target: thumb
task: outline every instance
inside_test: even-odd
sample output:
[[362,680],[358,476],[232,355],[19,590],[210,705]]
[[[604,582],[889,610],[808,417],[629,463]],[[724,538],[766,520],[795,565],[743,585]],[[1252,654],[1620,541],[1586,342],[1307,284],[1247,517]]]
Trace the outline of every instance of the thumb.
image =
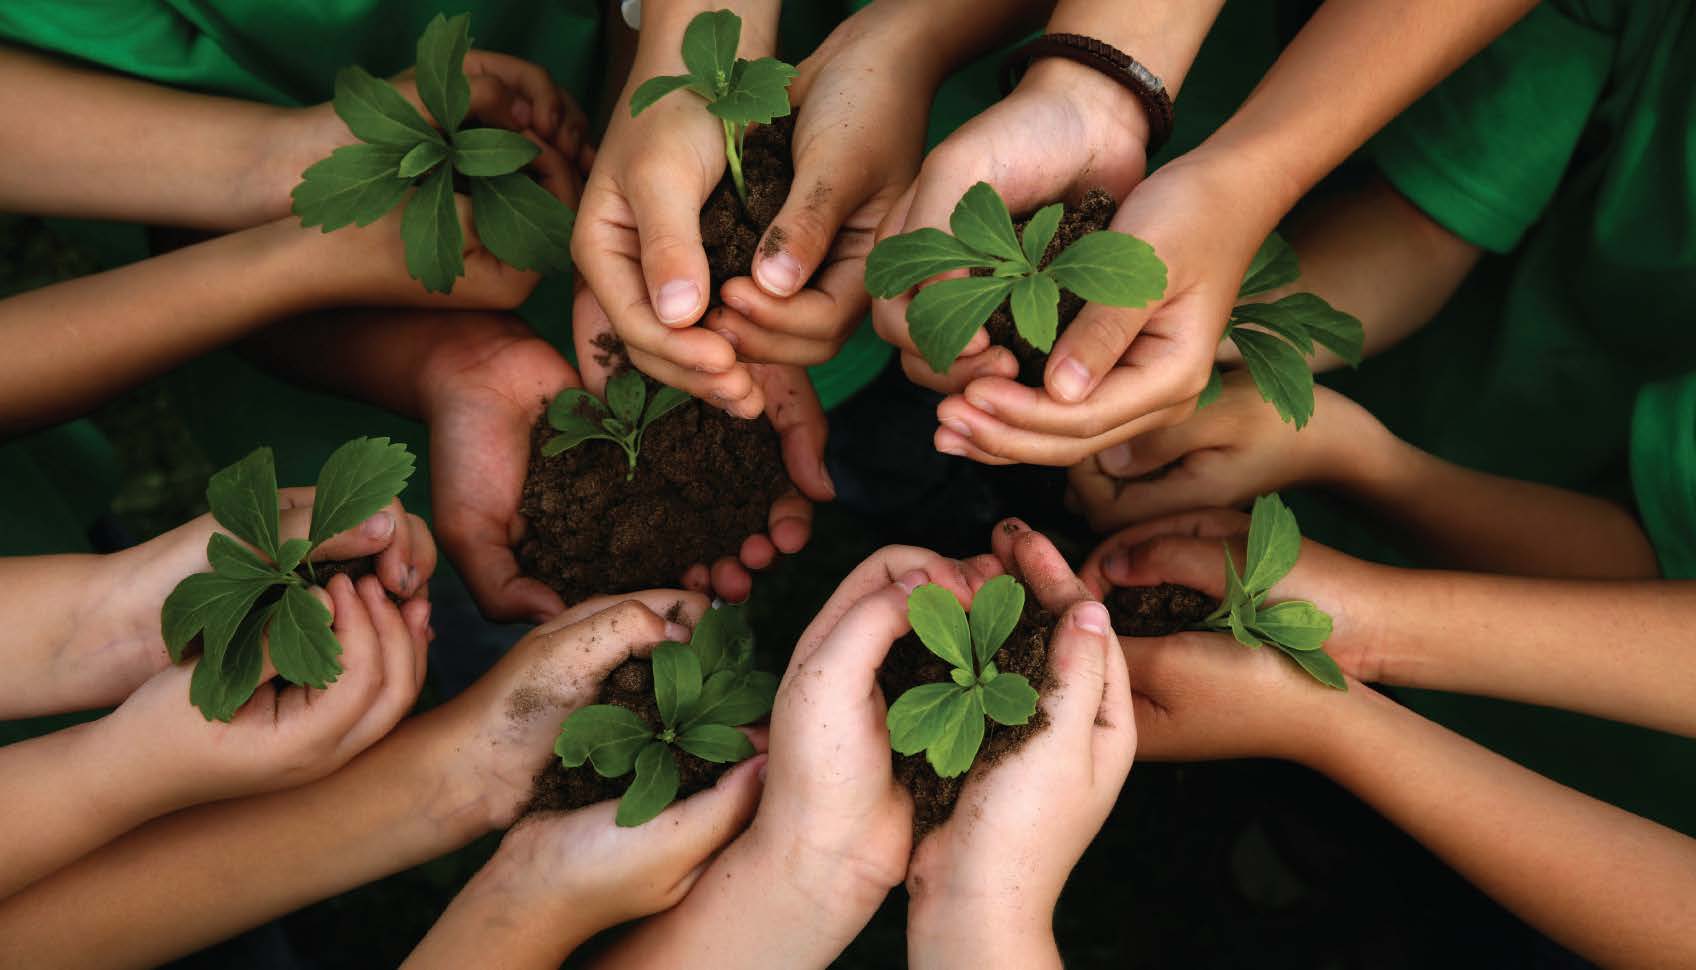
[[1097,304],[1087,304],[1056,341],[1045,371],[1043,385],[1053,398],[1066,403],[1078,403],[1090,395],[1109,371],[1117,365],[1150,316],[1151,309],[1130,310]]
[[1134,546],[1107,551],[1100,561],[1101,576],[1113,587],[1150,587],[1169,583],[1192,588],[1216,597],[1224,594],[1224,550],[1228,547],[1240,573],[1245,559],[1242,541],[1176,535],[1163,535]]
[[[397,500],[356,526],[327,539],[312,552],[313,561],[345,561],[376,555],[386,549],[394,538],[400,523],[401,510]],[[280,510],[280,534],[283,540],[309,537],[313,507],[307,505]]]
[[1118,649],[1106,608],[1097,600],[1083,600],[1072,605],[1057,624],[1049,646],[1049,665],[1055,688],[1048,692],[1044,705],[1058,738],[1064,738],[1069,750],[1087,751],[1105,695],[1109,651]]
[[781,438],[782,455],[787,473],[803,494],[814,501],[825,502],[835,498],[835,486],[823,459],[828,436],[828,423],[819,398],[804,368],[778,365],[752,365],[765,393],[769,419]]
[[572,309],[571,330],[580,379],[585,390],[598,397],[603,396],[622,344],[615,335],[609,318],[593,292],[579,274]]
[[844,222],[873,193],[871,170],[866,166],[858,166],[854,174],[844,174],[828,160],[821,164],[804,157],[783,207],[763,236],[753,261],[752,274],[757,286],[774,297],[787,298],[800,291],[826,259]]
[[668,853],[679,868],[692,873],[747,826],[757,807],[764,784],[762,776],[767,757],[761,754],[735,765],[710,788],[669,806],[657,821],[664,823],[664,837],[670,841]]

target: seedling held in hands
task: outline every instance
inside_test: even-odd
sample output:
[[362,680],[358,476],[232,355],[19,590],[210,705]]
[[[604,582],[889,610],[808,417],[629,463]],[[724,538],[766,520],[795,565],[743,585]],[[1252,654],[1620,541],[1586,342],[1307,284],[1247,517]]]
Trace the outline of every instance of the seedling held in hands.
[[[1245,303],[1234,307],[1225,334],[1237,347],[1263,399],[1274,406],[1282,418],[1302,428],[1314,411],[1314,378],[1304,357],[1315,353],[1315,344],[1326,347],[1351,366],[1358,366],[1362,359],[1364,335],[1359,319],[1335,309],[1314,293],[1294,293],[1271,303]],[[1241,300],[1287,285],[1300,278],[1296,253],[1276,232],[1257,251],[1238,293]],[[1222,388],[1220,373],[1215,369],[1197,404],[1204,406],[1217,398]]]
[[332,612],[308,591],[314,575],[308,557],[322,543],[382,510],[401,492],[414,469],[414,456],[403,446],[382,438],[359,438],[342,445],[328,458],[319,475],[308,538],[282,541],[279,534],[279,498],[272,450],[265,447],[211,476],[206,495],[215,520],[247,546],[220,531],[212,535],[206,552],[213,571],[187,576],[166,599],[162,611],[162,634],[173,662],[182,662],[187,645],[198,635],[203,651],[190,683],[190,700],[208,720],[229,721],[258,687],[268,635],[270,658],[279,675],[289,682],[321,689],[339,677],[341,647],[331,630]]
[[628,480],[634,477],[643,434],[657,419],[689,401],[688,394],[662,384],[650,399],[645,380],[639,372],[629,369],[606,383],[606,404],[581,389],[565,389],[551,402],[548,411],[549,423],[558,433],[542,446],[543,457],[553,457],[590,439],[608,440],[618,444],[627,454],[629,465]]
[[470,45],[468,14],[448,18],[437,14],[417,43],[417,93],[441,129],[432,126],[391,84],[356,66],[343,69],[335,80],[334,110],[362,142],[338,149],[306,170],[293,193],[293,210],[306,227],[321,226],[326,233],[350,225],[366,226],[385,216],[415,187],[402,216],[401,231],[409,273],[431,292],[451,292],[456,279],[464,274],[463,237],[455,201],[455,172],[469,183],[475,228],[483,245],[502,262],[524,271],[559,272],[570,266],[570,239],[575,216],[572,210],[520,170],[540,155],[540,148],[519,133],[497,128],[461,128],[470,107],[470,85],[462,65]]
[[769,714],[777,689],[776,676],[753,669],[753,639],[737,607],[722,607],[709,611],[696,626],[688,644],[663,642],[652,653],[653,690],[662,725],[657,732],[636,713],[624,707],[606,704],[587,706],[572,713],[564,722],[554,750],[566,767],[577,768],[589,761],[600,776],[613,779],[635,771],[634,779],[619,802],[616,818],[618,826],[637,827],[659,815],[675,798],[681,782],[674,747],[711,763],[732,764],[754,756],[755,749],[739,728]]
[[1202,629],[1230,633],[1239,643],[1255,649],[1266,643],[1278,648],[1322,684],[1342,690],[1348,687],[1338,664],[1321,649],[1332,632],[1332,618],[1309,601],[1287,601],[1268,606],[1264,605],[1270,589],[1290,572],[1300,555],[1301,535],[1294,515],[1275,494],[1258,497],[1253,506],[1243,572],[1239,573],[1226,546],[1226,594],[1219,607],[1200,624]]
[[992,659],[1022,617],[1025,589],[1010,576],[1002,575],[984,584],[975,595],[969,619],[953,595],[941,586],[929,583],[914,590],[908,600],[908,614],[914,631],[928,650],[952,666],[950,682],[918,685],[903,693],[889,709],[887,719],[892,749],[906,756],[925,751],[927,760],[940,777],[955,777],[970,769],[985,735],[985,715],[1003,725],[1025,725],[1036,710],[1038,695],[1023,675],[999,671]]
[[744,206],[749,202],[742,163],[745,135],[752,124],[766,124],[791,112],[787,88],[798,72],[791,66],[770,56],[750,61],[736,56],[740,38],[741,18],[727,9],[698,14],[686,27],[681,52],[689,74],[649,78],[636,89],[629,104],[633,118],[666,95],[685,87],[705,100],[709,111],[722,121],[726,159],[734,186]]

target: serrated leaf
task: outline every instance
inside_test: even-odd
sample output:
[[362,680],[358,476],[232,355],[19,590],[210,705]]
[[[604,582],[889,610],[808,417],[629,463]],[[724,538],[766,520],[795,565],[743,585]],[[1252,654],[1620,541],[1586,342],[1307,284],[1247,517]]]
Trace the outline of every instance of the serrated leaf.
[[1124,233],[1103,230],[1091,233],[1073,241],[1044,270],[1062,287],[1089,302],[1129,308],[1141,307],[1164,296],[1168,274],[1165,265],[1148,243]]
[[1238,299],[1272,290],[1295,281],[1299,276],[1299,268],[1295,251],[1280,234],[1273,232],[1261,245],[1252,260],[1239,291]]
[[662,721],[668,728],[674,728],[693,714],[703,687],[700,664],[695,653],[686,645],[666,641],[655,648],[651,656],[655,696]]
[[214,572],[228,579],[242,581],[261,581],[274,584],[285,581],[285,577],[277,567],[261,559],[245,546],[223,533],[215,532],[209,537],[207,551],[208,560]]
[[213,474],[208,483],[206,497],[214,519],[232,533],[257,548],[274,563],[279,557],[279,499],[273,452],[269,447],[261,447],[235,463]]
[[1197,410],[1218,400],[1223,391],[1222,376],[1219,368],[1215,367],[1210,372],[1209,379],[1197,399]]
[[1332,658],[1322,650],[1304,651],[1284,650],[1285,655],[1292,659],[1316,680],[1329,687],[1344,691],[1348,689],[1346,678],[1340,668]]
[[331,631],[332,612],[303,587],[289,586],[284,591],[269,629],[269,649],[272,662],[279,675],[289,682],[320,689],[335,681],[344,669],[338,660],[343,649]]
[[439,13],[429,23],[417,43],[415,75],[418,92],[426,107],[446,131],[453,132],[464,121],[470,105],[470,85],[463,68],[463,61],[470,47],[469,14],[460,14],[450,18]]
[[1262,398],[1272,405],[1284,420],[1293,421],[1297,429],[1303,428],[1311,417],[1314,406],[1314,382],[1305,360],[1297,349],[1280,338],[1265,333],[1232,327],[1229,337],[1238,348]]
[[422,174],[433,168],[448,157],[448,147],[438,141],[426,141],[418,144],[401,158],[396,175],[401,178],[410,179]]
[[333,536],[356,526],[381,510],[400,494],[414,470],[415,459],[404,444],[392,443],[387,437],[362,437],[348,441],[332,453],[320,471],[314,498],[309,538],[314,548]]
[[487,178],[470,178],[474,221],[479,239],[488,250],[504,263],[517,269],[546,273],[564,272],[571,266],[570,243],[575,221],[575,212],[524,173],[515,173]]
[[455,136],[452,154],[454,167],[465,176],[494,177],[516,172],[532,162],[542,152],[540,147],[519,133],[495,128],[477,128],[461,131]]
[[356,65],[338,71],[335,82],[334,109],[355,136],[367,143],[398,148],[404,153],[423,140],[441,140],[441,136],[393,86]]
[[263,633],[276,608],[275,604],[268,608],[245,614],[240,624],[233,633],[226,649],[222,649],[216,657],[204,653],[197,663],[190,679],[190,701],[209,720],[228,722],[253,694],[258,685],[263,666]]
[[751,757],[756,753],[754,746],[743,733],[732,727],[710,723],[703,723],[694,726],[678,735],[676,742],[677,746],[703,760],[717,764],[726,764],[739,762]]
[[692,19],[686,27],[682,43],[682,55],[685,65],[698,80],[712,84],[716,90],[723,91],[729,83],[736,63],[741,29],[741,19],[728,9],[700,13]]
[[777,118],[786,116],[792,111],[787,88],[797,73],[793,67],[770,57],[750,61],[739,61],[735,64],[729,90],[709,102],[709,111],[721,119],[736,125],[767,124]]
[[950,225],[955,237],[973,250],[1006,260],[1025,262],[1025,255],[1020,246],[1009,211],[995,189],[986,182],[978,182],[967,190],[951,214]]
[[953,713],[950,701],[963,693],[961,688],[949,683],[920,684],[903,693],[891,706],[886,717],[892,750],[904,755],[911,755],[927,749],[939,739],[946,728]]
[[937,584],[925,584],[914,589],[907,599],[908,617],[915,633],[930,652],[955,667],[973,671],[971,637],[966,614],[952,593]]
[[866,286],[873,296],[885,299],[893,298],[931,277],[953,270],[975,268],[988,268],[995,265],[995,260],[975,251],[954,237],[934,228],[922,228],[915,231],[891,237],[877,244],[867,257]]
[[1059,288],[1046,273],[1038,273],[1015,280],[1009,295],[1010,306],[1017,331],[1031,345],[1044,352],[1050,351],[1057,336]]
[[707,678],[693,714],[685,723],[686,727],[707,723],[736,727],[757,721],[771,712],[779,682],[774,675],[761,671],[739,671],[725,668]]
[[197,573],[183,579],[166,598],[161,611],[161,633],[173,662],[181,662],[187,645],[198,635],[202,637],[203,653],[220,657],[243,620],[259,597],[277,581],[270,578],[233,578],[211,573]]
[[679,774],[674,755],[668,745],[654,740],[641,749],[635,760],[635,778],[619,802],[615,823],[621,827],[635,827],[643,824],[660,814],[675,798],[679,785]]
[[600,704],[580,708],[569,715],[563,723],[555,745],[555,753],[566,767],[577,767],[591,761],[596,772],[603,777],[619,777],[631,771],[638,752],[654,737],[654,733],[636,713],[620,706]]
[[644,81],[633,93],[630,100],[631,117],[639,115],[658,100],[675,91],[690,86],[695,79],[689,75],[676,75],[674,76],[657,76]]
[[[1359,320],[1351,315],[1336,309],[1316,294],[1304,292],[1289,295],[1271,304],[1253,304],[1257,314],[1265,314],[1271,307],[1297,321],[1315,342],[1331,351],[1351,366],[1359,366],[1364,352],[1364,330]],[[1251,318],[1261,322],[1257,316]]]
[[410,180],[400,177],[398,169],[409,150],[398,147],[360,143],[335,149],[330,155],[307,168],[291,194],[292,210],[304,227],[320,226],[326,233],[352,224],[363,227],[374,223],[393,209],[411,186]]
[[1332,618],[1311,602],[1295,600],[1282,602],[1259,610],[1253,630],[1256,634],[1286,650],[1307,651],[1320,649],[1328,639],[1333,629]]
[[907,316],[911,337],[935,372],[945,373],[971,338],[1007,296],[1013,284],[1010,280],[993,277],[967,277],[936,282],[919,291],[909,306]]
[[641,420],[642,426],[646,428],[668,413],[687,403],[691,398],[689,394],[668,385],[660,385],[649,399]]
[[1063,215],[1064,206],[1058,202],[1044,207],[1031,216],[1021,233],[1021,247],[1026,259],[1032,267],[1039,266],[1048,246],[1053,239]]
[[1288,313],[1277,304],[1242,304],[1232,310],[1231,328],[1235,329],[1239,324],[1244,322],[1256,324],[1289,342],[1305,355],[1313,354],[1313,340],[1306,326],[1297,315]]
[[464,274],[464,239],[453,194],[453,174],[449,166],[439,166],[422,180],[403,211],[401,234],[409,274],[421,282],[428,292],[450,293],[456,279]]
[[980,669],[990,664],[991,659],[1016,626],[1022,614],[1026,595],[1024,587],[1010,575],[1003,574],[986,581],[974,595],[968,623],[977,664]]
[[1005,672],[982,686],[982,704],[986,715],[1002,725],[1025,725],[1034,714],[1038,703],[1038,694],[1023,675]]
[[608,381],[606,388],[606,401],[611,412],[628,427],[635,427],[639,422],[646,397],[646,381],[639,372],[631,369]]
[[946,724],[939,737],[926,750],[927,760],[939,776],[944,778],[957,777],[969,770],[981,745],[985,733],[984,714],[981,691],[975,690],[957,691],[954,697],[947,701]]
[[293,573],[310,551],[312,545],[308,539],[297,538],[288,540],[282,543],[276,565],[278,571],[285,574]]
[[1243,585],[1251,596],[1257,596],[1269,590],[1292,570],[1300,554],[1301,534],[1294,514],[1275,493],[1257,497],[1252,507],[1244,570]]

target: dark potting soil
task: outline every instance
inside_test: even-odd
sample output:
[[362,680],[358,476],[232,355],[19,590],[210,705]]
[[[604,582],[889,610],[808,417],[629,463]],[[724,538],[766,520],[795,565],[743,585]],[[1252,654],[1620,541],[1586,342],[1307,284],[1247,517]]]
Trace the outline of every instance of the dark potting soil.
[[1140,637],[1166,636],[1185,630],[1204,619],[1219,605],[1217,600],[1199,591],[1175,584],[1163,584],[1155,587],[1116,588],[1104,599],[1115,631],[1121,636]]
[[[1078,206],[1067,205],[1055,235],[1039,263],[1044,267],[1072,242],[1084,235],[1107,228],[1116,213],[1117,204],[1109,194],[1100,189],[1093,189]],[[989,317],[986,326],[992,343],[1011,348],[1020,365],[1019,382],[1040,387],[1049,354],[1036,348],[1017,333],[1009,304],[1005,302]],[[1068,291],[1062,290],[1058,306],[1058,333],[1062,333],[1085,305],[1085,301]],[[1020,221],[1015,224],[1022,237],[1026,221]],[[986,275],[989,270],[977,270],[974,275]]]
[[[1028,598],[1019,623],[992,659],[1000,671],[1024,675],[1039,695],[1045,693],[1049,682],[1048,644],[1057,619]],[[893,753],[895,778],[911,792],[915,804],[914,843],[950,817],[967,775],[948,779],[938,776],[922,753],[908,756]],[[886,702],[891,704],[911,687],[950,680],[950,666],[926,649],[916,635],[908,634],[893,645],[877,677]],[[1046,715],[1040,707],[1025,725],[1008,726],[986,719],[986,732],[974,765],[992,766],[1022,746],[1027,739],[1046,728]]]
[[[728,279],[751,275],[752,263],[761,239],[787,200],[794,174],[790,142],[794,124],[793,115],[750,130],[745,138],[743,168],[749,199],[744,207],[727,172],[708,199],[701,212],[700,229],[710,269],[714,306],[718,303],[718,290]],[[768,247],[782,243],[779,237],[768,241]]]
[[[620,797],[634,780],[634,772],[617,778],[603,778],[587,763],[577,768],[565,768],[557,758],[551,758],[546,766],[535,778],[532,799],[524,814],[569,811],[599,802]],[[632,658],[617,666],[602,684],[597,703],[615,705],[633,711],[657,732],[663,727],[654,694],[650,661]],[[708,762],[673,746],[680,776],[679,800],[712,786],[733,765]]]

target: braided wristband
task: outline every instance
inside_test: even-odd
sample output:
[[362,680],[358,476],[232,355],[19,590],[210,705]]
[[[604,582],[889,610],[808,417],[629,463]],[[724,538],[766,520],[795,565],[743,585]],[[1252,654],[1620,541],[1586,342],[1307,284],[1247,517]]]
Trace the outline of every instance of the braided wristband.
[[1171,136],[1173,120],[1173,103],[1162,80],[1129,55],[1099,40],[1078,34],[1058,33],[1038,37],[1011,53],[1004,64],[1004,84],[1009,93],[1030,63],[1038,58],[1061,57],[1086,65],[1108,76],[1132,92],[1143,105],[1149,124],[1148,155],[1154,155]]

